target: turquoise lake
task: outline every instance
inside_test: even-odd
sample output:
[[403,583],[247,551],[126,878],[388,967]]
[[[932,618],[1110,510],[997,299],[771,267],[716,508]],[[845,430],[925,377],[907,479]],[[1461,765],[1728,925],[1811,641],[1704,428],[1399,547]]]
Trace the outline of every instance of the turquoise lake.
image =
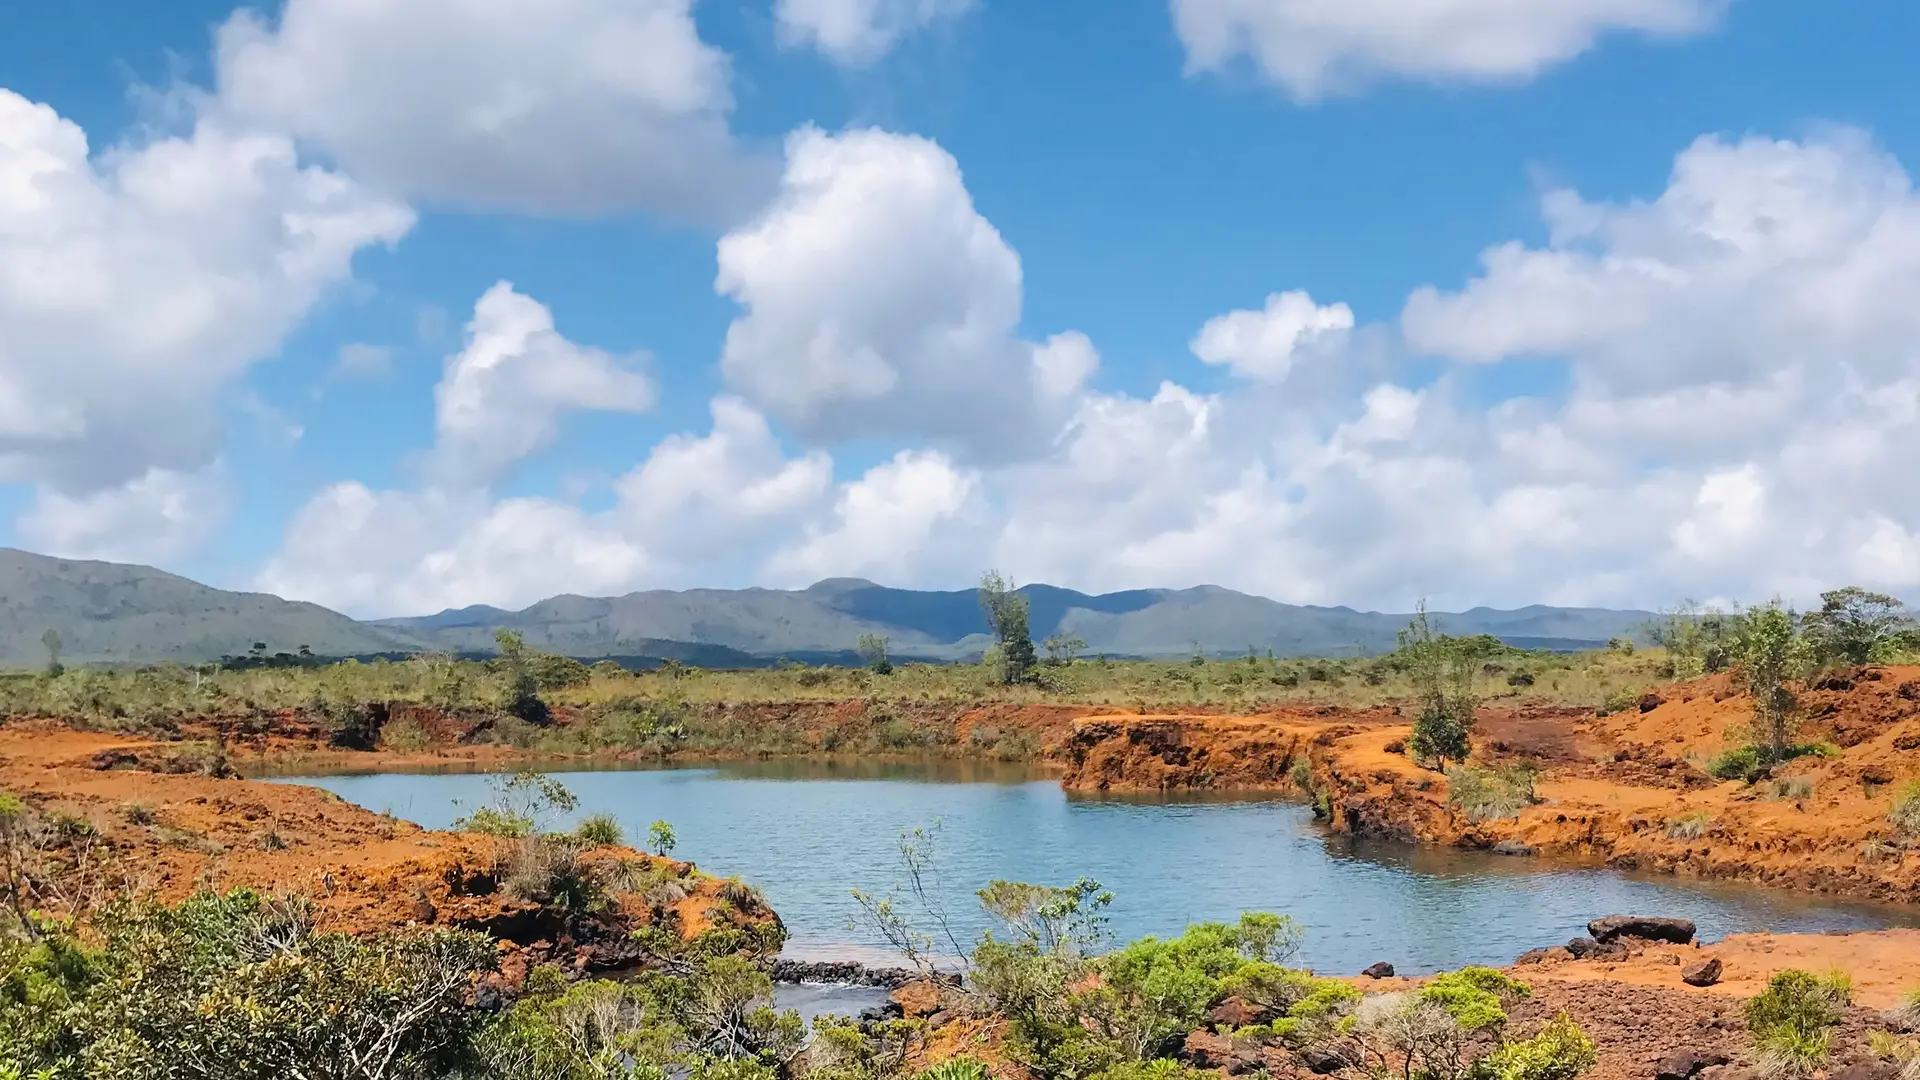
[[[1249,909],[1286,913],[1308,930],[1301,961],[1324,972],[1353,972],[1382,959],[1411,974],[1480,963],[1505,964],[1529,948],[1564,942],[1594,917],[1628,912],[1693,918],[1706,940],[1742,931],[1830,931],[1920,924],[1920,914],[1905,908],[1848,904],[1782,891],[1546,864],[1536,860],[1329,836],[1299,804],[1258,798],[1157,799],[1069,797],[1053,782],[1016,769],[871,763],[772,762],[712,767],[554,773],[580,798],[580,813],[610,813],[637,839],[656,818],[670,821],[679,836],[675,854],[718,876],[738,875],[759,887],[789,927],[791,955],[886,962],[875,939],[857,925],[850,889],[884,892],[899,879],[899,835],[903,829],[937,828],[939,891],[965,942],[985,927],[972,891],[994,877],[1062,885],[1085,875],[1112,890],[1111,927],[1116,939],[1175,934],[1192,921],[1232,918]],[[324,787],[355,803],[438,829],[491,798],[488,775],[440,773],[320,777],[288,781]]]

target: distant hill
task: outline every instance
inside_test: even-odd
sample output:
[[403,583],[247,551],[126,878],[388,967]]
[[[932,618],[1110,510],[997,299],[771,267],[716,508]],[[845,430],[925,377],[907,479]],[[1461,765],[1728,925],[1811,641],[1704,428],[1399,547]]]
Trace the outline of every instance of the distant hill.
[[[629,663],[669,658],[704,667],[762,665],[783,657],[806,663],[847,663],[861,634],[886,636],[897,659],[959,660],[976,658],[989,643],[975,590],[926,591],[889,588],[859,579],[830,579],[801,590],[654,590],[601,599],[562,594],[516,612],[480,605],[419,617],[359,621],[310,603],[213,588],[148,567],[50,557],[0,548],[0,666],[37,666],[46,660],[43,634],[58,631],[70,662],[198,661],[245,653],[257,641],[272,651],[295,651],[303,645],[322,657],[425,651],[491,653],[495,628],[516,628],[536,648],[583,658],[613,657]],[[1131,657],[1246,654],[1345,656],[1388,652],[1409,615],[1285,604],[1218,587],[1136,590],[1094,596],[1044,584],[1026,586],[1036,640],[1057,632],[1080,636],[1091,654]],[[1649,612],[1533,606],[1510,611],[1483,608],[1434,615],[1444,631],[1456,634],[1491,634],[1525,648],[1580,649],[1639,632]]]
[[292,652],[303,644],[319,655],[350,655],[423,648],[423,643],[403,632],[362,623],[313,603],[287,601],[268,594],[224,591],[149,567],[94,561],[60,559],[0,547],[0,666],[40,666],[48,660],[43,638],[48,629],[58,632],[68,662],[115,662],[196,661],[245,654],[255,641]]
[[[886,636],[896,656],[954,660],[976,657],[989,643],[975,590],[929,591],[894,589],[857,579],[828,579],[803,590],[649,590],[611,598],[556,596],[518,612],[470,608],[426,617],[381,620],[374,624],[459,652],[490,649],[494,627],[511,626],[540,648],[580,657],[650,652],[636,646],[649,642],[699,642],[764,657],[843,652],[867,632]],[[1095,596],[1044,584],[1021,588],[1029,600],[1035,638],[1061,632],[1085,639],[1089,653],[1139,657],[1263,653],[1270,649],[1277,655],[1369,655],[1390,651],[1410,615],[1290,605],[1213,586],[1177,590],[1136,590]],[[1446,633],[1492,634],[1522,647],[1571,650],[1595,647],[1614,637],[1635,635],[1652,616],[1649,612],[1537,606],[1508,611],[1483,608],[1434,615]]]

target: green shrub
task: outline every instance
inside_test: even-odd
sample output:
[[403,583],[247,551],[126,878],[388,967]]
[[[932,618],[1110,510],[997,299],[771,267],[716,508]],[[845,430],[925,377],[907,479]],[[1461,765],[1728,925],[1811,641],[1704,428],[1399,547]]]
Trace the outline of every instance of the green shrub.
[[1920,839],[1920,781],[1910,781],[1902,786],[1895,794],[1892,808],[1888,815],[1889,821],[1905,839]]
[[424,749],[431,744],[431,734],[417,721],[410,718],[404,718],[399,720],[390,722],[382,727],[380,734],[380,742],[390,749],[405,752],[412,752]]
[[173,907],[127,904],[102,915],[97,948],[58,935],[32,948],[0,952],[0,1056],[31,1076],[41,1069],[58,1078],[184,1076],[179,1063],[193,1062],[198,1075],[253,1080],[300,1075],[354,1076],[350,1063],[376,1041],[406,1072],[385,1075],[441,1077],[464,1062],[470,1041],[486,1017],[464,1003],[471,981],[495,966],[494,943],[480,933],[448,930],[355,937],[312,932],[307,906],[242,890],[222,896],[204,893]]
[[1703,837],[1707,832],[1712,820],[1708,814],[1701,812],[1669,820],[1665,823],[1665,835],[1671,839],[1695,840]]
[[1778,1078],[1807,1077],[1823,1065],[1829,1055],[1830,1029],[1839,1023],[1851,998],[1851,982],[1842,972],[1820,977],[1800,969],[1787,969],[1774,975],[1765,990],[1748,1001],[1745,1010],[1747,1023],[1763,1074]]
[[1289,768],[1288,775],[1289,779],[1301,792],[1311,795],[1315,790],[1314,778],[1310,761],[1305,756],[1295,757]]
[[1211,1080],[1216,1074],[1192,1068],[1170,1058],[1159,1058],[1142,1062],[1121,1062],[1097,1073],[1089,1080]]
[[1614,691],[1606,697],[1597,711],[1603,716],[1614,713],[1631,711],[1637,708],[1642,692],[1631,687],[1624,687]]
[[615,818],[607,814],[594,814],[583,818],[577,823],[573,831],[573,837],[586,846],[613,846],[623,844],[625,840],[624,832]]
[[1597,1053],[1593,1041],[1563,1012],[1532,1038],[1507,1043],[1487,1057],[1481,1065],[1481,1075],[1491,1080],[1570,1080],[1598,1063]]
[[1477,822],[1514,817],[1537,801],[1534,789],[1534,771],[1524,765],[1498,770],[1475,769],[1461,764],[1446,769],[1449,804],[1463,813],[1472,821]]
[[648,848],[655,854],[663,857],[670,856],[678,842],[672,824],[664,820],[655,820],[648,828]]
[[992,1074],[985,1064],[975,1058],[968,1056],[959,1056],[938,1063],[923,1070],[917,1074],[916,1080],[992,1080]]
[[1760,749],[1750,745],[1730,749],[1711,759],[1706,770],[1710,776],[1722,780],[1739,780],[1751,782],[1763,771]]
[[1768,799],[1776,801],[1790,801],[1804,799],[1812,795],[1815,786],[1812,778],[1802,777],[1788,777],[1774,779],[1768,786],[1765,793]]

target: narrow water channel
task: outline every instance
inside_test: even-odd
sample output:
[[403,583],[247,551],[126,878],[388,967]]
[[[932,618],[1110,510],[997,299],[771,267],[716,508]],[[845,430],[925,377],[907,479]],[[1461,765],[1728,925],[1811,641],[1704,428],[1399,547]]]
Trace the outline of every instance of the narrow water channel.
[[[1085,875],[1112,890],[1111,927],[1116,940],[1178,933],[1189,923],[1261,909],[1289,914],[1308,927],[1302,962],[1325,972],[1351,972],[1382,959],[1411,974],[1476,963],[1506,964],[1528,948],[1566,941],[1594,917],[1622,912],[1693,918],[1707,940],[1741,931],[1824,931],[1920,924],[1920,914],[1905,908],[1851,904],[1780,891],[1545,864],[1535,860],[1327,836],[1301,805],[1257,798],[1182,800],[1069,797],[1053,782],[1013,769],[777,762],[713,767],[556,773],[580,798],[581,813],[612,813],[631,837],[644,837],[650,821],[667,819],[678,834],[676,854],[717,875],[737,875],[760,887],[791,931],[790,953],[806,957],[884,960],[872,935],[857,925],[850,889],[884,892],[899,879],[899,835],[904,829],[937,827],[938,888],[965,942],[985,927],[972,891],[995,877],[1062,885]],[[370,808],[438,829],[491,798],[488,776],[474,774],[387,774],[300,779]]]

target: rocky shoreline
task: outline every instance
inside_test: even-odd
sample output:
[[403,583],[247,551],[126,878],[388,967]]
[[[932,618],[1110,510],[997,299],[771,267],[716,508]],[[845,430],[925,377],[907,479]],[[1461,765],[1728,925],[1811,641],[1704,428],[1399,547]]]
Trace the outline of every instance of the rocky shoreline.
[[[927,979],[921,971],[909,968],[871,966],[855,961],[818,961],[776,957],[769,964],[768,973],[775,982],[789,984],[818,984],[869,987],[892,990]],[[941,982],[959,985],[959,975],[940,973],[934,977]]]

